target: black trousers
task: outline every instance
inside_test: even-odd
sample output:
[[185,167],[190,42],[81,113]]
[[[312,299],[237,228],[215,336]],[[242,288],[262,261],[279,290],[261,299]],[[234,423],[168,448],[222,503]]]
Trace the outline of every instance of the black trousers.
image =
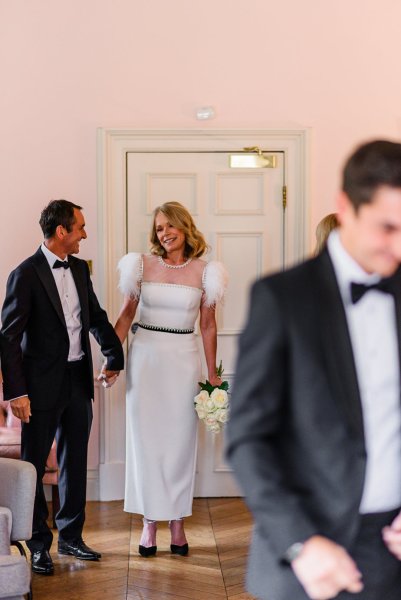
[[360,594],[340,593],[335,600],[401,600],[401,563],[390,553],[382,540],[381,530],[385,526],[390,524],[400,511],[398,509],[390,512],[362,515],[360,529],[354,545],[350,552],[363,576],[364,589]]
[[54,537],[47,523],[48,511],[42,482],[47,458],[55,436],[57,441],[57,457],[59,468],[59,483],[60,509],[56,516],[56,521],[60,540],[70,541],[81,537],[85,518],[87,462],[87,450],[92,420],[92,406],[88,383],[86,359],[68,364],[64,378],[61,397],[56,400],[55,407],[50,410],[32,410],[32,415],[28,424],[23,424],[21,452],[22,459],[32,463],[37,470],[37,481],[34,506],[32,539],[26,543],[32,553],[43,548],[50,549]]

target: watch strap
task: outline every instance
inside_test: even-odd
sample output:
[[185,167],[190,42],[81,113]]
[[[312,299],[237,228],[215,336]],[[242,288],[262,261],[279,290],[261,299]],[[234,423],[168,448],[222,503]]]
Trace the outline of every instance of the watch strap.
[[284,561],[290,564],[299,556],[303,549],[304,545],[305,544],[301,542],[297,542],[293,544],[286,550],[286,551],[284,555]]

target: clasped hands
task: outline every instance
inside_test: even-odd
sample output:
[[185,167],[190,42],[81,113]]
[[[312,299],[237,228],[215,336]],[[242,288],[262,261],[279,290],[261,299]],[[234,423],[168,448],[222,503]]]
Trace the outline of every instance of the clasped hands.
[[[25,423],[29,423],[31,415],[31,407],[30,400],[28,396],[22,396],[11,401],[11,407],[13,415],[20,420]],[[102,382],[102,385],[106,388],[110,387],[114,384],[118,377],[120,371],[115,371],[106,369],[106,365],[104,364],[100,373],[97,379]]]
[[105,388],[108,388],[112,386],[116,381],[119,375],[120,371],[116,371],[110,370],[106,368],[106,364],[104,364],[98,377],[97,376],[97,380],[102,382],[102,386]]
[[[308,539],[305,543],[301,553],[296,559],[292,561],[291,565],[296,576],[304,588],[308,596],[313,600],[328,600],[334,598],[342,591],[346,591],[350,593],[360,593],[363,589],[362,575],[355,562],[344,547],[323,536],[315,535]],[[383,540],[389,551],[401,561],[401,512],[394,520],[391,525],[383,528],[382,533]]]

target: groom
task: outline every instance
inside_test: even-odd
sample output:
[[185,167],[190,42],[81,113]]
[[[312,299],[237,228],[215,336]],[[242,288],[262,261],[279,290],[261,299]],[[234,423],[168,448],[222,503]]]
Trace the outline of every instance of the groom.
[[2,314],[1,347],[1,362],[3,374],[4,400],[10,400],[13,414],[22,420],[22,459],[32,463],[37,471],[37,484],[34,507],[32,539],[27,544],[31,552],[32,571],[45,575],[52,574],[54,569],[50,552],[53,535],[47,524],[48,511],[42,483],[46,462],[53,440],[56,435],[59,473],[60,509],[55,518],[59,534],[58,553],[86,560],[98,560],[101,555],[87,546],[82,538],[85,515],[86,490],[87,450],[92,418],[92,401],[94,394],[91,349],[89,332],[93,334],[107,360],[105,374],[106,382],[112,382],[124,365],[122,346],[95,295],[86,262],[71,255],[78,253],[81,240],[86,239],[85,222],[80,206],[64,200],[54,200],[41,212],[40,223],[45,240],[35,254],[20,264],[9,276]]
[[317,257],[283,273],[261,279],[253,288],[248,323],[242,335],[228,433],[228,454],[255,520],[248,575],[249,591],[264,600],[332,599],[395,600],[401,599],[401,408],[400,399],[401,285],[401,144],[376,140],[358,148],[345,164],[342,189],[336,202],[340,228],[329,235],[328,248]]

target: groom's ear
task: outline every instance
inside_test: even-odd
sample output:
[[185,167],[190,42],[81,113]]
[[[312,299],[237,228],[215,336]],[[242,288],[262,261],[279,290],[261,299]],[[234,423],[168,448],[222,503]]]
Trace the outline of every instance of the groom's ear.
[[61,225],[58,225],[56,228],[54,236],[58,239],[60,240],[63,239],[63,238],[67,232],[65,228]]
[[340,226],[343,225],[346,219],[351,210],[355,214],[355,210],[348,196],[344,191],[340,191],[337,196],[336,201],[336,208],[337,216]]

